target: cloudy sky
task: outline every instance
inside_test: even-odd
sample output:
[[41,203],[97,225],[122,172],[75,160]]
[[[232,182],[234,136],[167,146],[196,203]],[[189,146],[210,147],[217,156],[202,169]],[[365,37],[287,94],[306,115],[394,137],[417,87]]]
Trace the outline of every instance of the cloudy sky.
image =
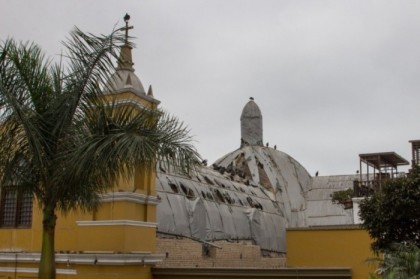
[[358,153],[394,151],[410,161],[411,155],[409,140],[420,138],[420,1],[353,0],[349,1],[285,0],[266,1],[230,0],[126,0],[110,1],[40,0],[36,1],[14,0],[0,0],[0,40],[11,37],[18,40],[33,41],[40,45],[49,57],[56,60],[62,48],[62,42],[74,26],[95,34],[107,34],[116,26],[123,25],[122,17],[128,12],[134,29],[131,34],[137,47],[133,53],[136,71],[146,89],[152,83],[155,97],[161,101],[161,107],[175,115],[189,126],[200,154],[211,162],[240,146],[240,113],[250,97],[254,97],[262,112],[264,125],[264,141],[295,158],[313,175],[317,170],[322,175],[355,173],[359,166]]

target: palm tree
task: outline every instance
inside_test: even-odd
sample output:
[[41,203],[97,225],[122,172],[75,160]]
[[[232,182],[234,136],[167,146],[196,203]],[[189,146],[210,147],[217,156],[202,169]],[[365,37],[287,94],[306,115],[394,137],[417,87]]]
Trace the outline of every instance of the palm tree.
[[411,279],[420,278],[420,249],[415,245],[411,243],[406,243],[404,244],[395,244],[392,246],[392,250],[384,254],[384,259],[380,269],[382,272],[383,278],[389,278],[402,279],[409,278]]
[[385,251],[381,258],[373,259],[369,261],[380,265],[377,271],[379,276],[372,275],[371,278],[398,279],[420,279],[420,248],[412,243],[393,243],[389,250]]
[[139,111],[129,106],[122,107],[114,103],[104,103],[100,90],[114,70],[113,61],[118,55],[119,45],[126,41],[121,28],[105,36],[96,36],[84,33],[76,28],[65,44],[66,52],[63,57],[67,62],[58,64],[46,59],[39,47],[33,44],[23,44],[7,38],[0,46],[0,185],[14,185],[18,191],[31,193],[38,203],[43,215],[43,230],[39,278],[47,279],[55,278],[54,238],[57,214],[79,209],[87,211],[93,210],[99,206],[99,194],[110,190],[120,177],[129,177],[139,168],[154,168],[157,161],[177,166],[187,171],[201,161],[193,145],[187,128],[175,118],[156,110]]

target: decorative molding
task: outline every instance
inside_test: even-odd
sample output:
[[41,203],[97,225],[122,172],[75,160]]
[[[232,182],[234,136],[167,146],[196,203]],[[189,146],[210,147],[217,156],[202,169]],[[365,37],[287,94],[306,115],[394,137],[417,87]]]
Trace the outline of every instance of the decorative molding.
[[153,222],[136,221],[130,220],[100,220],[96,221],[76,221],[77,226],[133,226],[144,227],[157,228],[157,223]]
[[[0,272],[11,273],[30,273],[37,274],[38,272],[38,268],[16,267],[17,268],[11,267],[1,267],[0,265]],[[58,274],[71,275],[77,275],[77,271],[73,269],[56,269],[56,273]]]
[[146,204],[157,205],[159,202],[158,198],[155,196],[141,194],[133,192],[114,192],[112,193],[108,193],[100,195],[101,201],[104,202],[124,201],[133,202],[141,204]]
[[[127,87],[116,90],[111,91],[113,92],[107,92],[103,95],[106,96],[116,96],[120,94],[126,93],[130,93],[134,94],[135,97],[140,98],[154,104],[159,105],[160,103],[161,102],[153,97],[149,96],[144,93],[139,91],[132,87]],[[129,104],[137,106],[139,108],[145,108],[147,109],[145,105],[131,98],[126,98],[128,99],[118,99],[113,101],[118,105],[123,104]]]
[[[56,253],[56,263],[72,264],[93,265],[137,265],[141,264],[146,265],[152,265],[161,262],[166,255],[158,254],[152,254],[149,252],[117,253],[109,253],[100,252],[96,253]],[[0,253],[0,263],[7,263],[14,262],[21,263],[38,263],[40,260],[40,253]],[[0,271],[4,269],[5,267],[0,267]],[[66,271],[68,269],[61,269]],[[14,268],[12,268],[14,272]]]

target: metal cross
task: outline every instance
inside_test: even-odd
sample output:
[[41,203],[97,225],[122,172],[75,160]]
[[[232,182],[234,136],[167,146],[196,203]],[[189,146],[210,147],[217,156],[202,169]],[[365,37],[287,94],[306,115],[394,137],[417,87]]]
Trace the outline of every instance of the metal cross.
[[128,41],[128,31],[129,29],[133,29],[133,26],[128,26],[128,23],[130,19],[130,14],[129,16],[127,12],[125,16],[124,15],[124,20],[126,24],[126,26],[121,29],[124,30],[125,30],[125,42],[127,45]]

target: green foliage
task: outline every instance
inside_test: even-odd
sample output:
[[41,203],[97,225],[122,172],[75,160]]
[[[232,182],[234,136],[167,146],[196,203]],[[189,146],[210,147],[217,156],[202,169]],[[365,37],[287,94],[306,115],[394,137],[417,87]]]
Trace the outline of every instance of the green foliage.
[[370,197],[362,201],[360,205],[360,216],[363,221],[362,227],[366,229],[374,240],[372,247],[374,251],[383,251],[391,248],[392,243],[403,243],[410,242],[419,247],[420,241],[420,172],[417,166],[405,177],[401,177],[390,180],[382,187],[382,190],[376,192]]
[[0,185],[15,185],[33,193],[39,203],[43,213],[43,242],[39,278],[55,278],[54,243],[54,234],[57,212],[66,213],[75,209],[92,210],[98,206],[99,194],[112,188],[119,177],[132,175],[138,168],[154,168],[157,161],[177,166],[186,172],[201,161],[191,141],[188,129],[175,118],[156,110],[148,110],[137,114],[134,107],[103,103],[101,89],[114,71],[113,60],[118,58],[120,46],[126,40],[120,29],[106,36],[92,36],[77,29],[70,33],[70,39],[65,43],[66,51],[63,62],[57,65],[45,59],[39,47],[33,44],[22,44],[10,39],[0,44]]
[[405,244],[392,244],[389,251],[386,251],[383,255],[382,259],[375,259],[379,263],[379,267],[375,275],[371,275],[371,278],[398,279],[404,279],[408,278],[412,279],[416,279],[420,278],[420,248],[410,242]]
[[351,200],[351,199],[353,196],[353,190],[354,189],[350,188],[349,189],[337,191],[332,193],[331,195],[331,199],[333,203],[338,203],[342,204],[346,201]]

